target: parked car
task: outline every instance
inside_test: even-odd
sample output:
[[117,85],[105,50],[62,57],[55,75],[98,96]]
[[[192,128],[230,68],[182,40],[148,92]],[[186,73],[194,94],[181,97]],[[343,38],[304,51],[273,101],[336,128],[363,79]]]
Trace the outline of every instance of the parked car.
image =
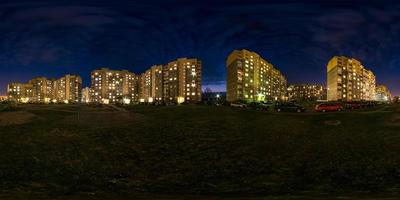
[[365,102],[364,102],[360,105],[364,108],[372,108],[376,106],[377,104],[377,102],[371,101],[367,101]]
[[168,106],[174,106],[178,104],[174,102],[173,102],[166,102],[165,105]]
[[271,108],[270,104],[269,104],[262,102],[253,102],[249,104],[249,107],[253,108],[253,109],[265,111],[270,109]]
[[277,103],[274,107],[277,112],[285,111],[300,112],[304,112],[305,110],[305,108],[297,104],[288,102],[289,103]]
[[315,111],[319,112],[336,111],[341,111],[343,110],[343,106],[339,104],[329,103],[322,103],[315,106]]
[[361,103],[357,102],[348,102],[345,104],[345,108],[348,109],[352,110],[357,109],[363,108],[362,107]]
[[247,106],[247,104],[240,102],[234,102],[230,104],[232,107],[242,108],[246,108]]
[[276,104],[273,102],[262,102],[262,105],[268,109],[269,110],[273,110],[274,109]]

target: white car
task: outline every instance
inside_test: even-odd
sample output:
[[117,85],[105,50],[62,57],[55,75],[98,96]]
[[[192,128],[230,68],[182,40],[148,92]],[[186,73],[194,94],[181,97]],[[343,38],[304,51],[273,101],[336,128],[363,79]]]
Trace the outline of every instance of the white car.
[[247,107],[247,105],[242,103],[231,103],[231,106],[234,107],[243,108]]

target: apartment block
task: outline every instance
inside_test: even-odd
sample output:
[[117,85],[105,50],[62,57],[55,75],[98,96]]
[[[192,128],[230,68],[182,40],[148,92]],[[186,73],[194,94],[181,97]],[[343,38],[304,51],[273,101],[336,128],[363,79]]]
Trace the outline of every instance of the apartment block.
[[84,103],[89,103],[91,102],[90,97],[91,93],[90,92],[90,88],[88,87],[86,87],[82,89],[82,95],[81,102]]
[[308,84],[293,84],[295,85],[290,85],[287,90],[288,92],[288,96],[289,100],[302,101],[307,101],[324,100],[324,88],[322,85]]
[[121,102],[122,103],[129,103],[132,101],[138,101],[138,78],[135,74],[130,72],[126,70],[111,70],[107,68],[103,68],[98,70],[94,70],[91,74],[91,102],[106,103],[104,104]]
[[353,58],[349,58],[342,56],[334,56],[329,62],[327,66],[327,97],[329,101],[368,101],[375,100],[376,95],[375,94],[375,76],[372,71],[365,69],[361,62]]
[[152,83],[152,76],[151,69],[149,69],[142,74],[140,75],[139,82],[139,101],[142,102],[153,102],[152,93],[151,95]]
[[201,87],[202,65],[201,61],[197,59],[180,58],[175,61],[173,61],[164,66],[162,70],[163,82],[163,101],[171,101],[180,103],[185,102],[196,102],[201,101],[201,96],[202,92]]
[[54,85],[54,80],[51,80],[44,77],[36,77],[38,78],[31,79],[29,82],[30,85],[32,85],[32,95],[31,102],[36,103],[50,103],[54,97],[54,88],[53,83]]
[[9,83],[7,87],[8,100],[13,101],[24,103],[27,103],[31,101],[32,99],[32,86],[31,84],[23,83]]
[[390,90],[384,85],[378,85],[376,88],[376,101],[386,102],[390,102],[392,100],[392,96]]
[[80,76],[74,75],[65,75],[65,76],[58,79],[54,82],[54,91],[55,95],[53,95],[53,102],[74,103],[80,102],[82,97],[82,80]]
[[235,50],[229,55],[226,62],[227,70],[227,101],[231,102],[240,100],[249,102],[260,101],[270,101],[287,100],[287,83],[286,79],[279,70],[274,67],[273,65],[256,53],[244,49],[242,50]]
[[[151,67],[151,97],[156,101],[162,101],[163,99],[163,86],[164,82],[163,75],[163,66],[161,65],[155,65]],[[199,86],[201,89],[201,84]]]
[[67,75],[59,79],[48,79],[44,77],[40,77],[34,78],[28,81],[28,83],[10,83],[7,90],[9,99],[13,101],[24,103],[30,102],[35,103],[40,103],[61,102],[66,103],[75,102],[79,102],[81,95],[82,80],[79,76],[73,75]]

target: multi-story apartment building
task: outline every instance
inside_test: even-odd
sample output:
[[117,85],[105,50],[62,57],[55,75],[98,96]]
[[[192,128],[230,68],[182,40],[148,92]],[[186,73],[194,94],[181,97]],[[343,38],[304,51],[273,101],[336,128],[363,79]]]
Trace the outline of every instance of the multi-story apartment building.
[[241,100],[250,102],[257,101],[286,100],[287,81],[280,71],[273,66],[273,65],[256,53],[246,50],[235,50],[228,56],[226,64],[227,66],[227,101],[233,102],[234,101]]
[[322,85],[306,84],[293,84],[295,85],[290,85],[287,90],[288,92],[288,96],[289,100],[303,101],[307,101],[324,100],[324,88]]
[[74,103],[80,102],[80,101],[82,97],[82,80],[80,76],[74,75],[65,75],[64,77],[57,79],[54,83],[54,91],[55,95],[53,95],[53,98],[54,102],[58,102],[71,103],[76,102]]
[[385,85],[378,85],[376,88],[376,101],[389,102],[392,100],[392,96],[390,91],[389,90]]
[[349,58],[342,56],[334,56],[329,62],[327,66],[327,95],[328,101],[356,101],[371,100],[375,100],[375,75],[369,70],[365,69],[361,62],[353,58]]
[[152,86],[151,77],[151,68],[140,75],[139,80],[139,101],[142,102],[153,102],[153,99],[151,95],[151,84]]
[[111,70],[107,68],[103,68],[98,70],[94,70],[91,74],[91,101],[101,103],[114,103],[118,102],[129,103],[132,101],[138,101],[138,77],[133,73],[129,72],[125,70]]
[[50,80],[44,77],[39,77],[32,79],[27,83],[10,83],[8,86],[8,95],[11,100],[26,103],[28,102],[37,103],[64,102],[63,103],[75,102],[79,102],[81,95],[82,80],[79,76],[73,75],[67,75],[57,80],[53,79]]
[[82,89],[82,95],[81,102],[84,103],[89,103],[91,102],[90,97],[91,93],[90,92],[90,88],[88,87],[86,87]]
[[50,103],[51,101],[54,97],[54,80],[50,80],[44,77],[36,77],[38,78],[31,79],[29,82],[30,85],[32,85],[32,102],[37,103]]
[[28,103],[28,102],[32,101],[32,86],[31,84],[23,83],[10,83],[7,88],[8,100],[13,101],[24,103]]
[[161,65],[154,65],[140,76],[140,100],[141,102],[145,102],[162,101],[163,99],[163,66]]
[[[156,101],[162,101],[163,99],[163,86],[164,82],[163,75],[162,70],[163,72],[163,66],[161,65],[155,65],[151,67],[151,94],[152,98]],[[201,82],[197,85],[201,88]]]
[[[201,61],[197,59],[180,58],[175,61],[170,62],[162,68],[163,84],[163,101],[172,101],[180,103],[185,102],[196,102],[201,101],[201,96],[202,92],[201,87],[202,65]],[[156,94],[160,94],[159,92]]]

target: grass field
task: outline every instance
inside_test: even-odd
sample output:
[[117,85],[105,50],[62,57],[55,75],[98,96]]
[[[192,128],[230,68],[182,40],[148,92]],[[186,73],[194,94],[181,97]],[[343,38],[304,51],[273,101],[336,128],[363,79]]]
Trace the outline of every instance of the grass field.
[[235,109],[228,107],[186,106],[166,107],[140,106],[125,107],[126,111],[116,110],[110,107],[96,107],[72,105],[20,105],[16,111],[0,112],[0,193],[24,191],[38,193],[63,194],[79,193],[116,192],[189,194],[255,194],[259,195],[316,194],[397,194],[400,190],[400,105],[389,105],[370,110],[335,113],[277,113]]

